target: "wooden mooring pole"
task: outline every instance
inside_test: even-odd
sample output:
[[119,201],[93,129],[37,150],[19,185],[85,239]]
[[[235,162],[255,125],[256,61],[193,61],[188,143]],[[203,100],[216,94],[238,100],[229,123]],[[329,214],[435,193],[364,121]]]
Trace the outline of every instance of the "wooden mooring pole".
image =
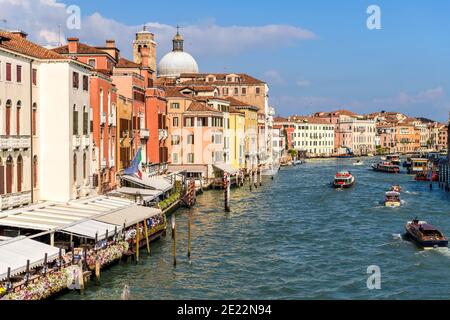
[[187,255],[190,263],[191,253],[191,215],[189,212],[188,217],[188,250]]
[[176,226],[175,215],[172,215],[171,221],[172,227],[172,241],[173,245],[172,245],[173,263],[174,266],[175,268],[177,263],[176,258]]
[[136,257],[136,263],[139,262],[139,254],[140,238],[140,232],[139,223],[137,223],[136,226],[136,238],[135,236],[136,244],[136,251],[135,255]]
[[224,188],[224,202],[225,212],[230,212],[230,184],[229,177],[228,173],[224,172],[223,184]]
[[148,231],[148,226],[147,224],[148,220],[146,220],[148,219],[144,220],[144,230],[146,239],[147,251],[148,254],[151,255],[150,247],[150,243]]

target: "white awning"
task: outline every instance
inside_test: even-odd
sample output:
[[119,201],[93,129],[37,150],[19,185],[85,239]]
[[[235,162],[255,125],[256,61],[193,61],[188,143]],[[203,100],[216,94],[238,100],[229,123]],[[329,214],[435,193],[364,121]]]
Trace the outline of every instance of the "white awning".
[[22,273],[26,270],[27,260],[30,260],[30,269],[43,265],[46,252],[47,254],[47,261],[52,262],[58,258],[59,254],[59,248],[53,247],[46,244],[23,237],[19,237],[8,241],[0,242],[0,281],[6,279],[8,268],[11,268],[11,277],[21,273]]
[[200,173],[206,176],[207,175],[208,167],[204,165],[169,165],[168,168],[168,172],[175,173],[185,172],[188,173]]
[[123,187],[117,189],[117,192],[127,195],[132,196],[136,196],[136,195],[145,197],[149,197],[154,196],[155,198],[163,194],[163,192],[159,190],[140,189],[134,188]]
[[163,212],[159,209],[140,206],[133,206],[128,208],[122,209],[115,212],[94,218],[97,222],[98,221],[114,225],[123,226],[125,223],[125,227],[132,226],[149,218],[162,213]]
[[240,172],[236,169],[230,165],[228,164],[222,163],[220,164],[214,164],[213,166],[219,170],[227,173],[231,175],[234,175]]
[[73,234],[77,236],[86,238],[95,239],[97,234],[97,240],[104,240],[106,237],[106,231],[108,231],[108,236],[112,236],[116,228],[118,233],[121,229],[121,226],[117,225],[114,225],[94,220],[88,220],[65,228],[60,231],[64,233]]
[[145,177],[145,176],[141,179],[132,176],[124,175],[125,176],[121,176],[121,179],[130,183],[133,185],[144,188],[145,189],[152,189],[159,190],[163,192],[167,192],[171,190],[173,187],[171,183],[165,179],[164,178],[156,177]]

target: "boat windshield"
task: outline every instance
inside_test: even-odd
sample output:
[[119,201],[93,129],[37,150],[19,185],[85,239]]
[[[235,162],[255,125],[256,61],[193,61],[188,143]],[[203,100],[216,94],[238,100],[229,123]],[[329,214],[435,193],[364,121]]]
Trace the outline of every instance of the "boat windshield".
[[440,237],[442,236],[440,232],[436,230],[422,230],[423,235],[426,236]]

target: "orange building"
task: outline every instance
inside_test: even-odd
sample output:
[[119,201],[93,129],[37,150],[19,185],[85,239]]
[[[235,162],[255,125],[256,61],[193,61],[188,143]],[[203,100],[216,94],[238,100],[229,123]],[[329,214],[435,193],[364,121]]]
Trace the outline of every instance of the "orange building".
[[395,131],[396,152],[405,154],[409,153],[413,153],[417,151],[420,147],[420,132],[413,123],[408,121],[404,121],[397,124]]

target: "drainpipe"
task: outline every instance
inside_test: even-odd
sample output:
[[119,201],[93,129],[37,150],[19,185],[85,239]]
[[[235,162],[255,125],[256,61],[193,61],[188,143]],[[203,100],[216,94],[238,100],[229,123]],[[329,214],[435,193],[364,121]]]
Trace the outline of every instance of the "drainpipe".
[[30,159],[30,170],[31,176],[30,174],[31,190],[31,202],[33,205],[34,201],[34,165],[33,139],[34,138],[33,133],[33,65],[34,59],[30,60],[30,114],[30,154],[31,152]]

